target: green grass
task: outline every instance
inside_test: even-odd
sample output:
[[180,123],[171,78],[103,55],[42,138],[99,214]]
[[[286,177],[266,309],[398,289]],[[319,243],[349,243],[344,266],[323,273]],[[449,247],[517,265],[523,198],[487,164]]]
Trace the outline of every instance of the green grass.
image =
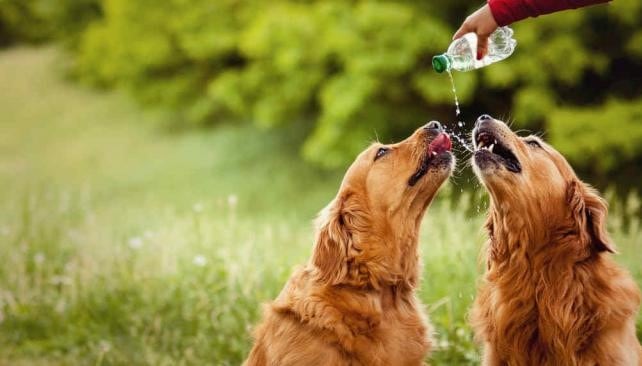
[[[341,178],[340,172],[322,172],[301,162],[291,141],[300,139],[300,134],[284,131],[258,131],[247,125],[225,124],[207,131],[169,131],[168,117],[159,112],[142,112],[125,95],[88,90],[58,78],[66,60],[52,48],[40,49],[13,49],[0,55],[0,226],[0,365],[135,365],[238,365],[250,347],[249,329],[258,319],[261,303],[275,297],[294,267],[309,258],[313,238],[311,219],[334,195]],[[451,186],[445,189],[430,209],[421,231],[424,271],[421,294],[436,330],[437,350],[432,357],[435,365],[475,364],[479,357],[465,319],[480,268],[477,258],[484,237],[481,228],[484,219],[468,194],[459,199],[450,198]],[[642,230],[639,219],[630,214],[638,209],[637,197],[631,196],[625,205],[615,205],[610,224],[622,255],[618,257],[642,283]]]

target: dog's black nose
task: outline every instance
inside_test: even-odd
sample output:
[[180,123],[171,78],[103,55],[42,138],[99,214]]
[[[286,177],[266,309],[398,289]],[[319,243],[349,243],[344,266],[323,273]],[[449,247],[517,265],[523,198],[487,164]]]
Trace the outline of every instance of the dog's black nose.
[[483,114],[479,116],[475,124],[475,127],[477,127],[482,123],[485,121],[489,121],[493,119],[492,118],[490,115],[486,114]]
[[437,121],[431,121],[425,125],[424,128],[424,129],[431,130],[443,131],[441,124]]

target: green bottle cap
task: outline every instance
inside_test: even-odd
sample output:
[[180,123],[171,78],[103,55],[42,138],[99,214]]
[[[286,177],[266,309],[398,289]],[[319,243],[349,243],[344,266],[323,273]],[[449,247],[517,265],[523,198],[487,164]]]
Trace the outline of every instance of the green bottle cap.
[[436,72],[441,73],[449,69],[450,65],[449,57],[444,54],[440,55],[437,55],[432,58],[432,63],[433,67]]

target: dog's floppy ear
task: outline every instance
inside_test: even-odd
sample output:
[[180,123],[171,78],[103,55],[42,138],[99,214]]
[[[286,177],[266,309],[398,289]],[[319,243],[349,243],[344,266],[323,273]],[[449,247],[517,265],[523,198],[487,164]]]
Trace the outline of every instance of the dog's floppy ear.
[[343,193],[337,196],[320,214],[317,220],[317,234],[311,261],[317,271],[317,275],[320,280],[330,284],[338,284],[347,281],[353,282],[360,279],[350,278],[350,269],[359,253],[363,250],[358,242],[359,232],[367,232],[369,222],[367,213],[364,209],[362,202],[355,194]]
[[599,252],[604,251],[615,253],[616,251],[606,229],[606,220],[608,209],[606,201],[600,197],[596,190],[582,182],[575,180],[569,184],[567,195],[571,209],[572,208],[574,217],[577,223],[582,242],[590,244],[594,250]]
[[327,206],[322,210],[316,222],[317,228],[316,240],[311,260],[317,271],[318,278],[324,282],[335,284],[341,283],[347,274],[348,248],[350,244],[351,237],[342,213],[345,197],[337,197]]

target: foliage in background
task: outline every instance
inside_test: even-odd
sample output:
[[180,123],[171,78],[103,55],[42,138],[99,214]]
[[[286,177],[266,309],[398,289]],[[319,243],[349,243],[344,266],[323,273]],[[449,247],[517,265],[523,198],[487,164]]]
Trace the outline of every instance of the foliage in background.
[[85,27],[93,20],[99,17],[101,8],[100,0],[0,0],[0,46],[10,45],[22,42],[37,43],[58,39],[62,39],[70,45],[75,46]]
[[[78,48],[76,55],[77,72],[83,80],[101,86],[119,86],[130,90],[143,102],[179,113],[176,123],[191,125],[213,124],[231,120],[250,121],[264,128],[302,124],[309,131],[301,150],[306,159],[331,167],[344,165],[368,141],[377,136],[386,142],[404,135],[426,119],[437,118],[453,125],[453,99],[447,77],[432,72],[429,58],[445,49],[455,28],[480,3],[466,0],[444,2],[408,1],[343,1],[171,0],[160,2],[145,0],[67,0],[55,3],[47,0],[0,0],[0,37],[5,43],[17,40],[71,39]],[[471,121],[481,112],[511,117],[520,128],[549,131],[548,138],[577,165],[598,181],[642,160],[642,75],[642,3],[637,0],[617,0],[611,4],[530,19],[514,25],[518,47],[516,53],[507,60],[477,72],[455,73],[455,81],[466,119]],[[626,179],[640,179],[639,172]]]
[[[213,123],[232,117],[268,127],[310,120],[314,123],[302,149],[306,158],[330,166],[342,165],[376,134],[384,140],[404,135],[427,117],[452,121],[452,96],[447,76],[434,74],[429,65],[431,56],[445,49],[456,25],[479,3],[471,1],[429,3],[422,1],[385,2],[379,1],[286,1],[270,2],[223,0],[218,2],[174,0],[161,3],[139,0],[104,0],[104,18],[94,24],[84,36],[78,59],[83,78],[104,85],[120,85],[133,90],[142,100],[183,112],[183,123]],[[471,120],[477,111],[512,116],[520,127],[549,129],[552,141],[575,161],[592,167],[592,173],[604,175],[642,157],[642,118],[634,111],[642,109],[642,89],[640,80],[642,25],[642,3],[636,0],[619,0],[609,5],[556,14],[514,25],[518,46],[514,57],[481,71],[454,75],[458,93]],[[612,139],[602,140],[603,125],[626,126],[627,133],[611,133]],[[594,166],[589,161],[605,153],[618,157]],[[577,153],[576,137],[589,142],[593,148]],[[576,115],[594,115],[600,118],[579,119]]]
[[[453,100],[447,76],[432,72],[429,59],[446,48],[454,29],[469,12],[479,5],[476,1],[427,2],[423,1],[305,1],[171,0],[160,2],[145,0],[67,0],[55,3],[44,0],[0,0],[0,39],[5,43],[27,39],[33,41],[61,38],[77,45],[76,70],[83,81],[102,86],[119,86],[130,90],[143,102],[178,112],[177,124],[197,125],[214,124],[231,120],[250,121],[264,128],[302,124],[308,132],[301,149],[307,159],[330,167],[343,165],[367,142],[376,136],[386,141],[403,136],[428,118],[438,118],[453,125]],[[514,25],[518,46],[516,53],[507,60],[477,72],[454,74],[465,118],[471,121],[481,112],[511,117],[520,128],[549,131],[547,137],[579,167],[598,181],[642,160],[642,75],[642,3],[637,0],[618,0],[608,5],[566,12],[523,21]],[[639,180],[640,174],[632,171],[627,180]]]
[[[145,12],[145,18],[138,15],[150,6],[144,1],[105,1],[105,19],[91,28],[86,35],[79,57],[79,67],[84,77],[99,83],[123,85],[132,89],[143,100],[180,109],[186,120],[193,123],[214,122],[225,116],[248,119],[267,127],[293,123],[312,113],[316,125],[304,147],[304,154],[313,160],[335,166],[343,163],[373,137],[375,129],[383,138],[407,129],[426,113],[418,90],[431,76],[427,69],[417,65],[448,44],[443,36],[449,31],[443,21],[425,17],[410,6],[392,3],[365,2],[352,4],[348,2],[240,2],[236,1],[202,2],[168,1]],[[440,96],[427,93],[429,100],[449,98],[447,94]]]

